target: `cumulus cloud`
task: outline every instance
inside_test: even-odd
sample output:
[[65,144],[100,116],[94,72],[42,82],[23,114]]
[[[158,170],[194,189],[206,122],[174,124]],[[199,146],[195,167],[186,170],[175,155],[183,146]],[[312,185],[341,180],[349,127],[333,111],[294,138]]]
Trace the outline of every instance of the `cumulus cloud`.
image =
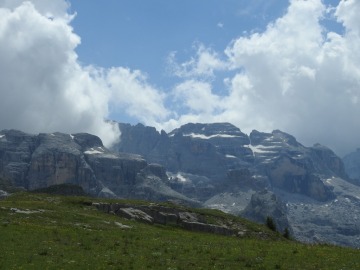
[[206,48],[203,44],[197,44],[193,46],[196,48],[196,56],[185,62],[179,64],[176,59],[176,52],[171,53],[168,58],[168,63],[169,69],[172,74],[177,76],[181,78],[198,77],[213,77],[215,71],[221,70],[225,70],[229,64],[220,59],[219,54],[210,48]]
[[[174,126],[177,120],[180,124],[185,119],[197,119],[203,122],[209,121],[230,121],[246,132],[256,129],[269,132],[273,129],[281,129],[294,135],[305,144],[320,142],[331,147],[340,154],[354,150],[359,144],[360,123],[357,118],[360,113],[360,16],[360,2],[355,0],[340,1],[333,15],[334,19],[343,25],[345,33],[337,33],[326,30],[322,22],[331,10],[320,0],[291,0],[286,13],[280,18],[270,23],[263,32],[256,32],[233,40],[224,51],[226,60],[220,60],[219,54],[211,51],[212,59],[201,57],[207,53],[206,47],[199,50],[197,56],[179,66],[188,71],[179,74],[217,76],[216,71],[225,66],[230,73],[224,81],[224,86],[228,92],[224,94],[215,94],[210,85],[206,85],[206,91],[188,87],[193,94],[184,94],[184,91],[180,91],[188,108],[178,119],[171,119],[165,125]],[[199,91],[209,97],[208,105],[194,103]],[[228,63],[223,66],[211,63]],[[201,82],[204,77],[194,79]],[[209,70],[201,73],[197,70]],[[191,85],[197,85],[192,80]],[[200,69],[199,66],[209,67]]]
[[165,120],[170,114],[164,106],[166,95],[151,85],[147,82],[147,78],[140,70],[131,71],[130,69],[122,67],[110,69],[107,73],[106,79],[113,96],[113,103],[117,106],[123,108],[127,114],[149,125],[153,125],[157,126],[157,123]]
[[107,146],[119,139],[120,132],[117,126],[105,121],[109,116],[111,107],[122,106],[128,114],[132,115],[145,122],[154,123],[163,119],[160,115],[167,116],[168,112],[161,104],[164,98],[162,94],[147,83],[144,75],[139,71],[133,71],[122,67],[107,69],[90,66],[85,67],[79,64],[75,50],[80,43],[80,37],[74,33],[70,23],[74,16],[68,13],[69,3],[63,0],[34,0],[30,1],[12,0],[0,0],[0,129],[8,129],[13,128],[33,133],[58,131],[71,133],[80,132],[87,132],[99,135]]
[[[31,0],[32,5],[34,6],[39,13],[49,18],[51,18],[56,17],[57,19],[62,18],[62,19],[71,20],[72,16],[68,14],[69,3],[67,1],[61,0],[50,0],[52,1],[44,0]],[[0,0],[0,6],[1,8],[5,8],[13,10],[20,6],[24,3],[30,1],[28,0]]]
[[111,94],[107,91],[103,76],[99,75],[94,69],[81,67],[77,61],[77,56],[74,50],[80,43],[80,39],[73,31],[69,24],[71,16],[66,13],[67,3],[63,1],[40,1],[2,1],[0,11],[0,118],[1,128],[14,128],[33,133],[58,131],[67,132],[90,132],[98,135],[103,139],[105,144],[109,144],[118,138],[119,132],[116,128],[104,121],[108,113],[108,102]]
[[[170,130],[188,122],[232,122],[248,134],[253,129],[264,131],[280,129],[294,135],[305,144],[319,142],[329,146],[341,154],[351,151],[359,146],[360,123],[357,119],[360,111],[360,0],[343,0],[333,8],[329,8],[320,0],[291,0],[284,15],[271,23],[262,31],[252,31],[231,41],[221,53],[198,42],[195,46],[195,53],[187,62],[178,62],[176,53],[171,53],[168,59],[169,69],[178,80],[169,93],[152,85],[144,72],[123,67],[107,69],[80,65],[75,50],[80,43],[80,37],[76,35],[70,25],[74,15],[68,13],[69,3],[63,0],[34,0],[30,1],[12,0],[0,0],[0,128],[15,128],[34,133],[55,131],[72,132],[85,131],[99,135],[108,145],[119,137],[119,131],[106,121],[114,107],[146,124]],[[324,24],[324,19],[329,17],[341,24],[344,30],[340,33],[330,31]]]

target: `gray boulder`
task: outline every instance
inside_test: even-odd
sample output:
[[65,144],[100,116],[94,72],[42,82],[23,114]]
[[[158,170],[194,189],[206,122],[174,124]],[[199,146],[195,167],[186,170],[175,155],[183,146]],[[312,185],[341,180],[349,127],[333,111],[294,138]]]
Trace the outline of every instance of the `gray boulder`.
[[138,221],[145,223],[152,224],[154,221],[154,219],[150,216],[141,210],[130,207],[128,208],[121,208],[115,213],[118,215],[125,218]]
[[178,226],[187,230],[226,235],[240,235],[238,229],[243,227],[233,223],[234,228],[229,227],[222,224],[218,224],[208,223],[203,216],[193,212],[185,211],[180,209],[155,205],[131,205],[100,203],[94,203],[93,205],[99,210],[103,212],[116,214],[121,217],[149,224],[157,224]]
[[265,224],[268,217],[272,218],[276,224],[276,228],[283,233],[286,228],[291,230],[287,217],[287,208],[285,203],[281,201],[282,200],[273,193],[267,190],[263,190],[252,195],[251,200],[249,204],[241,214],[244,217],[259,223]]

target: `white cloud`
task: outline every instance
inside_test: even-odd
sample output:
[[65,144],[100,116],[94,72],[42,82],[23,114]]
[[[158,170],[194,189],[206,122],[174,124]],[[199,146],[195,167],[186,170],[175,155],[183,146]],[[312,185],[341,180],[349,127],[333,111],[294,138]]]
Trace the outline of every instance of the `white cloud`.
[[115,105],[125,109],[126,113],[149,125],[157,125],[157,123],[165,120],[170,114],[164,105],[166,96],[157,89],[149,84],[145,75],[138,70],[132,71],[127,68],[113,68],[109,70],[106,79],[112,92],[113,102]]
[[68,12],[67,11],[70,5],[67,1],[61,0],[30,0],[32,1],[26,0],[0,0],[0,7],[5,8],[12,10],[13,10],[20,6],[26,2],[31,2],[32,4],[39,13],[49,18],[53,18],[71,20],[72,16],[68,14]]
[[[263,131],[281,129],[294,135],[302,142],[308,144],[318,142],[328,145],[342,154],[359,146],[360,123],[357,118],[360,112],[360,0],[341,0],[334,11],[325,6],[321,0],[291,0],[287,11],[284,15],[268,25],[264,31],[242,36],[232,41],[222,53],[197,43],[195,55],[183,63],[178,63],[175,52],[169,56],[170,71],[180,80],[169,94],[151,85],[143,72],[122,67],[107,69],[81,66],[77,59],[76,48],[81,42],[69,24],[73,16],[68,13],[69,3],[63,0],[41,1],[0,0],[0,128],[15,128],[30,132],[78,132],[83,131],[98,134],[108,145],[118,137],[119,131],[104,121],[114,107],[147,124],[168,130],[189,122],[219,122],[227,121],[235,124],[246,132],[256,129]],[[330,32],[322,24],[328,11],[345,28],[344,34]],[[224,85],[218,84],[224,78]],[[172,104],[171,111],[167,105]]]
[[168,117],[169,113],[163,104],[166,96],[148,83],[146,77],[142,72],[122,67],[107,69],[91,66],[85,67],[79,64],[75,49],[80,43],[80,37],[74,33],[70,23],[74,16],[68,13],[69,3],[63,0],[34,0],[30,1],[12,0],[0,0],[0,129],[8,129],[12,128],[33,133],[58,131],[70,133],[81,132],[87,132],[98,135],[108,147],[119,138],[120,132],[117,126],[105,121],[109,117],[110,109],[118,107],[141,121],[154,125]]
[[211,87],[212,87],[209,83],[192,80],[188,80],[176,86],[174,90],[175,101],[179,104],[184,104],[187,109],[194,113],[199,114],[205,113],[205,114],[209,115],[213,114],[219,104],[219,97],[213,94]]
[[73,17],[67,11],[69,7],[68,2],[61,0],[36,0],[30,1],[0,0],[0,129],[8,129],[13,128],[33,133],[58,131],[71,133],[80,132],[88,132],[100,136],[105,144],[109,145],[119,139],[120,132],[117,127],[105,121],[108,117],[110,107],[114,104],[125,106],[129,114],[136,116],[145,121],[151,122],[153,118],[157,120],[163,119],[159,115],[167,113],[163,106],[156,104],[162,102],[163,96],[155,89],[148,85],[142,74],[138,71],[133,72],[125,68],[115,68],[108,70],[95,67],[84,67],[79,64],[75,50],[80,43],[80,38],[74,33],[70,23]]
[[357,35],[360,35],[359,15],[360,13],[360,5],[359,1],[353,0],[341,0],[336,10],[335,14],[338,19],[338,21],[342,23],[349,33],[356,32],[353,34]]
[[[292,0],[286,13],[280,18],[268,25],[265,31],[238,38],[231,42],[224,52],[228,58],[220,63],[229,63],[227,71],[236,72],[235,76],[230,74],[225,81],[228,93],[215,95],[210,91],[200,90],[202,102],[193,102],[200,99],[195,90],[190,94],[181,93],[188,110],[176,119],[169,120],[164,126],[175,126],[177,121],[181,125],[185,120],[216,121],[230,121],[247,132],[256,129],[263,131],[269,131],[273,129],[281,129],[294,135],[305,144],[320,142],[331,147],[340,154],[354,150],[359,144],[360,123],[357,118],[360,113],[360,16],[360,2],[355,0],[341,0],[333,16],[345,27],[345,33],[341,35],[333,32],[326,32],[326,28],[322,25],[324,17],[329,10],[320,0]],[[186,72],[179,74],[206,74],[216,77],[217,65],[208,64],[209,72],[199,72],[201,64],[201,52],[195,57],[181,65]],[[211,55],[219,55],[211,50]],[[206,89],[213,88],[207,84]],[[197,85],[192,80],[191,85]],[[202,52],[207,52],[203,47]]]
[[185,62],[179,64],[176,60],[176,52],[171,53],[168,58],[168,63],[170,71],[173,74],[181,78],[198,77],[210,77],[214,76],[214,71],[225,70],[229,64],[220,59],[219,54],[210,48],[207,48],[202,44],[195,45],[197,51],[196,56]]
[[[89,132],[99,135],[108,146],[118,138],[119,130],[104,121],[108,114],[108,105],[110,94],[105,87],[104,79],[94,69],[81,67],[77,61],[77,55],[74,50],[80,43],[80,38],[74,34],[69,24],[69,17],[65,12],[68,3],[61,1],[6,1],[2,1],[0,11],[0,128],[12,128],[34,133],[59,131],[66,132]],[[47,18],[50,13],[52,18]]]

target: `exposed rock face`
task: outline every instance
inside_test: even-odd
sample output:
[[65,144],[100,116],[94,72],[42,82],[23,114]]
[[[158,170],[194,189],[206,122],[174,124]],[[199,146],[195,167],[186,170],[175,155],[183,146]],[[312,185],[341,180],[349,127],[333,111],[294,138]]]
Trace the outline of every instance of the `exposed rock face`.
[[[87,193],[95,196],[110,197],[145,198],[137,193],[146,192],[147,197],[157,200],[175,199],[192,203],[196,203],[166,186],[167,178],[165,171],[160,165],[148,164],[140,155],[120,153],[116,154],[105,148],[99,138],[93,135],[81,133],[72,135],[59,133],[32,135],[13,130],[0,131],[0,178],[8,179],[13,186],[20,187],[30,190],[45,188],[55,185],[70,184],[78,185]],[[153,186],[147,187],[148,178],[156,180],[159,186],[163,186],[163,190],[158,190]],[[166,192],[167,187],[171,192]]]
[[[0,178],[10,182],[12,186],[33,190],[54,185],[70,183],[81,186],[85,192],[95,196],[133,198],[157,201],[171,200],[180,203],[216,208],[239,215],[243,210],[256,212],[256,205],[266,201],[270,206],[266,213],[278,220],[280,229],[287,223],[283,219],[287,212],[289,226],[293,229],[294,237],[306,241],[324,241],[354,246],[359,246],[360,240],[355,237],[360,226],[357,215],[360,192],[359,187],[354,185],[347,176],[342,161],[329,149],[318,144],[311,147],[304,147],[292,136],[278,130],[268,133],[253,131],[249,136],[243,133],[236,127],[227,123],[216,124],[187,124],[169,133],[140,125],[119,124],[122,133],[120,143],[114,147],[115,153],[105,148],[98,137],[87,134],[64,134],[60,133],[32,135],[12,130],[0,131]],[[160,211],[155,216],[143,211],[158,221],[176,220],[174,214]],[[188,226],[200,228],[202,222],[197,220],[188,220]],[[260,191],[266,189],[273,195],[261,195]],[[276,209],[284,215],[276,216],[271,209]],[[288,206],[285,212],[280,198]],[[351,209],[355,216],[349,215],[347,209]],[[356,178],[356,168],[351,176]],[[322,231],[326,227],[326,234]],[[309,208],[312,212],[306,213]]]
[[303,146],[295,140],[293,136],[277,130],[270,133],[261,133],[255,130],[250,134],[251,146],[256,162],[255,166],[258,171],[265,173],[271,183],[271,186],[293,193],[303,194],[320,201],[325,201],[335,197],[330,188],[322,179],[332,176],[347,177],[345,173],[343,164],[340,158],[335,155],[330,149],[320,145],[308,148]]
[[[57,133],[55,134],[38,134],[36,147],[32,153],[27,174],[25,178],[27,184],[26,188],[32,190],[53,185],[57,185],[67,183],[73,183],[82,186],[83,182],[87,182],[89,179],[79,179],[77,174],[78,172],[77,168],[80,167],[81,162],[85,162],[81,149],[78,144],[75,143],[70,136],[66,134]],[[89,187],[95,187],[97,183],[93,182],[89,183]]]
[[291,229],[287,218],[287,208],[285,203],[272,192],[265,190],[252,194],[251,200],[249,204],[245,209],[241,215],[245,217],[257,222],[265,224],[267,217],[271,217],[274,221],[277,229],[282,233],[286,228]]
[[345,169],[350,178],[353,179],[356,184],[360,185],[360,148],[356,150],[356,151],[349,154],[344,157],[343,160],[345,167]]
[[135,220],[149,224],[155,223],[165,225],[169,224],[179,226],[187,230],[204,232],[225,235],[242,235],[246,232],[238,232],[239,226],[232,228],[225,225],[221,225],[209,223],[199,214],[174,208],[155,205],[151,206],[139,205],[127,205],[117,204],[97,203],[92,204],[99,210],[108,213],[112,213],[124,218]]
[[27,174],[29,164],[31,159],[32,153],[37,146],[37,137],[24,133],[20,131],[11,130],[7,131],[0,132],[0,177],[4,179],[9,179],[16,186],[27,186],[27,181],[26,183],[25,177]]
[[320,145],[308,148],[302,145],[292,136],[283,132],[276,130],[271,133],[263,133],[255,130],[248,136],[229,123],[216,123],[214,124],[187,124],[167,134],[163,130],[160,134],[153,128],[143,126],[139,124],[133,127],[127,124],[118,124],[122,132],[120,143],[113,148],[117,151],[125,151],[140,154],[151,162],[157,162],[165,166],[171,178],[171,187],[189,197],[196,197],[201,200],[205,200],[227,189],[249,188],[259,190],[266,188],[278,188],[293,193],[303,194],[320,201],[325,201],[334,198],[331,188],[322,180],[331,176],[347,178],[342,161],[329,149]]
[[190,174],[197,175],[202,175],[212,179],[218,179],[223,177],[227,170],[226,159],[222,153],[228,151],[230,147],[232,152],[241,156],[244,151],[251,157],[251,153],[249,149],[243,149],[242,145],[248,143],[248,137],[237,128],[230,124],[225,123],[223,124],[189,124],[175,130],[169,134],[163,131],[159,133],[154,128],[146,127],[140,124],[133,127],[127,124],[119,124],[122,134],[120,143],[113,148],[117,151],[122,152],[123,151],[140,154],[150,161],[164,165],[168,171],[178,172],[179,171]]
[[33,192],[39,193],[43,193],[56,195],[71,196],[88,196],[80,186],[72,184],[62,184],[58,185],[55,185],[44,188],[33,190]]
[[[132,126],[127,124],[118,124],[122,132],[120,143],[114,147],[114,151],[125,151],[143,155],[148,161],[163,164],[169,177],[168,184],[171,188],[187,197],[203,202],[204,206],[218,209],[235,214],[240,214],[245,208],[248,216],[261,222],[265,214],[273,217],[281,230],[286,227],[293,228],[294,237],[309,242],[325,241],[353,246],[358,246],[357,241],[339,232],[338,228],[345,228],[340,231],[349,235],[357,232],[356,226],[360,226],[358,220],[353,220],[354,226],[347,226],[351,223],[344,207],[348,199],[347,194],[358,187],[351,187],[351,181],[347,175],[342,160],[329,149],[319,144],[310,147],[306,147],[299,143],[293,136],[278,130],[268,133],[261,132],[254,130],[248,135],[244,134],[236,127],[227,123],[215,124],[187,124],[169,133],[159,132],[152,128],[141,125]],[[307,207],[320,213],[313,212],[308,214],[316,216],[309,222],[306,212],[300,204],[307,203]],[[331,212],[319,211],[331,204],[338,223],[332,222]],[[262,202],[265,213],[256,213],[254,204]],[[323,233],[324,226],[316,225],[319,220],[330,222],[326,227],[327,233]],[[350,209],[356,209],[356,199],[348,201]],[[261,195],[260,191],[265,189],[270,190],[272,195]],[[356,166],[352,166],[353,178],[358,177]],[[300,198],[295,204],[292,198]],[[331,203],[337,200],[344,203]],[[307,232],[308,227],[314,231]],[[354,194],[350,198],[356,198]]]

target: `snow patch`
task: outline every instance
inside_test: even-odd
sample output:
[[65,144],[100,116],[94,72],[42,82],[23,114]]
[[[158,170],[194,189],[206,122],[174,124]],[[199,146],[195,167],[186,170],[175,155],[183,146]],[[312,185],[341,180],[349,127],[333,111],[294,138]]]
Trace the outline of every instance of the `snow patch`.
[[226,158],[238,158],[236,156],[230,155],[226,155]]
[[84,152],[84,153],[90,155],[101,154],[105,153],[102,151],[96,150],[93,148],[89,148],[91,149]]
[[103,154],[104,152],[104,150],[100,147],[98,147],[97,150],[93,148],[89,148],[91,149],[84,152],[86,154],[91,154],[89,155],[96,154]]
[[216,138],[214,137],[223,138],[237,138],[242,137],[237,135],[221,134],[216,134],[208,136],[207,136],[203,134],[189,133],[191,134],[184,134],[184,136],[192,137],[193,138],[207,139]]
[[102,156],[102,157],[106,158],[115,159],[119,158],[118,156],[112,153],[106,151],[104,148],[100,147],[95,147],[97,148],[91,148],[88,150],[84,152],[84,154],[93,155],[97,154],[101,154]]
[[184,176],[179,173],[177,173],[176,177],[178,178],[180,182],[187,182],[188,180],[188,179],[184,177]]
[[69,134],[72,140],[74,139],[74,136],[71,134]]
[[275,153],[278,151],[274,151],[268,149],[272,149],[274,150],[278,148],[277,146],[272,146],[256,145],[257,146],[249,145],[244,145],[244,147],[246,147],[252,150],[254,157],[256,152],[256,154],[267,153]]
[[4,135],[0,135],[0,139],[4,138],[6,136]]
[[55,137],[55,136],[56,135],[52,133],[52,134],[49,135]]

